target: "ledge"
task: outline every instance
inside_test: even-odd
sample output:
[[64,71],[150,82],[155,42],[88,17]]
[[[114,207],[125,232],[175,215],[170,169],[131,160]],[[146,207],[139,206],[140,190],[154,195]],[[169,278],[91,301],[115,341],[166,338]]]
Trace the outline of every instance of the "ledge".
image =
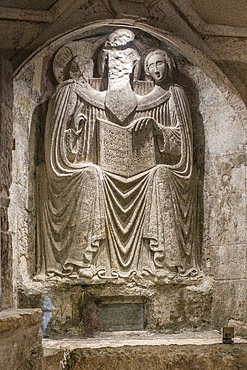
[[[216,369],[219,370],[246,369],[247,359],[247,341],[236,337],[233,344],[222,344],[221,334],[216,331],[209,332],[172,334],[152,334],[144,332],[123,332],[103,333],[93,338],[70,340],[51,340],[47,339],[43,340],[43,344],[47,358],[51,363],[54,358],[54,364],[64,363],[72,369],[75,370],[85,369],[83,370],[103,369],[112,370],[116,369],[120,370],[133,369],[142,370],[144,365],[147,369],[165,370],[163,369],[195,370],[200,368],[206,370]],[[62,361],[62,355],[61,350],[64,350],[64,358]]]
[[20,327],[21,326],[29,327],[41,324],[42,312],[40,309],[7,309],[0,312],[0,333],[2,333],[8,331],[13,331]]

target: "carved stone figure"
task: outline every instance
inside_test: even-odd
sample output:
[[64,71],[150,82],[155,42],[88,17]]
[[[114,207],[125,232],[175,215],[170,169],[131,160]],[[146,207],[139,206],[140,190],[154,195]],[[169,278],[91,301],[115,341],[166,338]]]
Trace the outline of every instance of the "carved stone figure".
[[[197,271],[199,266],[196,215],[196,183],[193,172],[192,147],[192,130],[189,106],[183,89],[171,82],[174,61],[164,50],[151,51],[145,58],[144,67],[147,80],[137,80],[141,69],[141,58],[133,43],[135,36],[129,29],[118,29],[109,36],[98,56],[98,71],[100,78],[88,77],[93,69],[92,61],[77,53],[67,65],[68,77],[60,83],[50,101],[45,130],[45,164],[39,171],[38,244],[38,272],[50,275],[91,278],[115,278],[129,276],[133,274],[159,276],[173,278],[176,274],[188,275]],[[104,78],[107,87],[102,89]]]

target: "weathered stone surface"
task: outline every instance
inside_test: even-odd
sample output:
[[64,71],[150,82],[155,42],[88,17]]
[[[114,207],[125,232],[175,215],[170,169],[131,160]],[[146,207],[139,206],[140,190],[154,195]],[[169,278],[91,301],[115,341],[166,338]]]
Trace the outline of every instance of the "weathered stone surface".
[[[170,284],[169,282],[156,284],[150,284],[150,281],[140,281],[138,285],[134,280],[127,281],[116,284],[107,283],[94,286],[82,286],[75,283],[60,284],[55,288],[52,283],[33,286],[32,293],[28,289],[19,292],[19,304],[21,308],[30,307],[42,307],[44,296],[49,297],[55,309],[49,322],[45,334],[46,337],[54,338],[69,337],[80,337],[91,336],[102,330],[101,325],[99,312],[102,302],[114,303],[119,302],[138,303],[143,302],[144,310],[144,327],[146,330],[163,332],[171,332],[183,330],[204,330],[210,328],[211,322],[212,293],[210,280],[191,281],[189,286],[187,281]],[[104,328],[104,330],[110,330],[110,328]]]
[[209,370],[219,370],[246,369],[247,364],[246,349],[246,345],[237,344],[233,346],[229,349],[226,345],[196,346],[192,347],[191,345],[185,346],[160,346],[158,349],[153,346],[148,346],[136,349],[130,348],[126,346],[124,349],[104,349],[90,350],[76,349],[70,353],[67,361],[68,365],[65,365],[65,369],[70,369],[77,370],[82,369],[89,370],[97,368],[104,370],[116,369],[123,370],[132,369],[139,370],[143,369],[143,363],[146,368],[160,370],[166,369],[183,370],[198,370],[202,369]]
[[42,345],[42,338],[40,329],[41,319],[41,310],[4,310],[0,312],[0,369],[23,370],[42,370],[42,365],[43,350]]
[[45,348],[44,351],[44,370],[60,370],[62,369],[62,365],[65,355],[65,354],[64,350],[60,349],[51,349]]
[[9,202],[9,189],[12,179],[12,150],[13,140],[12,136],[13,126],[13,73],[12,66],[10,62],[0,57],[0,219],[1,217],[0,231],[0,307],[7,308],[12,307],[13,301],[13,292],[12,267],[13,261],[11,237],[9,230],[8,214],[7,216]]
[[[227,280],[219,280],[214,282],[214,296],[212,310],[212,323],[218,328],[229,325],[229,322],[234,321],[242,323],[246,322],[247,312],[247,297],[246,293],[247,289],[247,282],[246,277],[245,279]],[[240,328],[240,333],[236,332],[236,335],[241,335],[246,336],[246,326],[245,324],[241,326],[237,325],[239,330]]]
[[58,351],[64,350],[64,360],[59,362],[63,369],[93,369],[97,368],[104,369],[142,369],[144,365],[149,369],[158,369],[195,370],[204,369],[208,370],[239,369],[245,369],[247,364],[246,348],[247,344],[246,341],[235,338],[234,345],[228,345],[222,344],[222,338],[220,334],[215,332],[188,333],[184,334],[164,335],[151,334],[143,333],[137,334],[137,332],[129,334],[123,332],[109,336],[103,335],[92,339],[82,340],[62,340],[60,341],[44,340],[45,351]]

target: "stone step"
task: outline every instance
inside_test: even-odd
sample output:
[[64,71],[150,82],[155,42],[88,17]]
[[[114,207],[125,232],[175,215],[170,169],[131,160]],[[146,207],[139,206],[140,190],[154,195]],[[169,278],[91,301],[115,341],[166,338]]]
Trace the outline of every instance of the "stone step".
[[222,344],[222,340],[221,335],[217,332],[186,333],[180,334],[152,334],[143,332],[133,333],[114,332],[109,334],[103,333],[94,338],[78,339],[69,339],[57,340],[45,339],[43,343],[45,350],[59,350],[62,357],[62,349],[65,360],[60,359],[60,367],[47,367],[47,370],[94,370],[98,369],[103,370],[186,370],[247,370],[247,341],[236,337],[233,344]]

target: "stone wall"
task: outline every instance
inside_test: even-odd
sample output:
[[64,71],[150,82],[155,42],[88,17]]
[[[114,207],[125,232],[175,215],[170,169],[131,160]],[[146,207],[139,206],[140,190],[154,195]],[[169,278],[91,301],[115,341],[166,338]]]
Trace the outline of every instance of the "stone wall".
[[0,60],[0,278],[0,309],[4,309],[0,312],[0,369],[33,369],[38,370],[42,369],[42,361],[43,351],[41,342],[42,338],[40,329],[41,321],[41,314],[39,310],[15,310],[10,308],[14,306],[13,291],[13,258],[11,234],[9,230],[9,224],[8,209],[10,201],[10,193],[9,191],[12,179],[12,150],[15,149],[13,139],[13,73],[11,63],[1,57]]
[[0,216],[1,220],[0,229],[1,236],[0,245],[0,267],[1,285],[0,287],[2,295],[2,307],[5,308],[12,307],[13,303],[12,257],[12,250],[11,235],[9,231],[8,220],[9,190],[12,178],[11,169],[12,171],[12,149],[13,143],[12,138],[13,116],[13,75],[11,63],[7,60],[0,58]]

